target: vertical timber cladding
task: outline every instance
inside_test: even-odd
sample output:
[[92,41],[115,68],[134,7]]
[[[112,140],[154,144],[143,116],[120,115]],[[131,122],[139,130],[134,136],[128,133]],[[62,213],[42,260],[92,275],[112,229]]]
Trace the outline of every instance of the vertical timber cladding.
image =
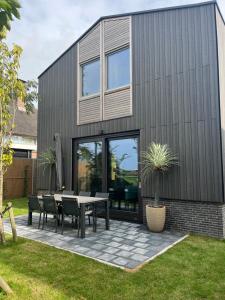
[[[102,21],[91,30],[78,44],[78,77],[77,102],[77,123],[78,125],[112,119],[128,116],[132,115],[132,78],[130,80],[131,83],[127,86],[112,90],[107,90],[107,69],[106,56],[108,54],[126,47],[130,47],[130,77],[132,77],[132,63],[131,42],[131,17],[124,17],[120,18],[111,18]],[[81,91],[82,87],[82,82],[81,65],[98,58],[100,58],[100,93],[98,94],[82,97]]]

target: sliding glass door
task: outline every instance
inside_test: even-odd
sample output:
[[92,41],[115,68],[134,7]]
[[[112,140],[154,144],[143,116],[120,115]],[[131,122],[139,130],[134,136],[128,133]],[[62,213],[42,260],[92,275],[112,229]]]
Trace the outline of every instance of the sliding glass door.
[[120,210],[135,211],[138,209],[138,140],[137,137],[130,138],[108,139],[108,190],[110,194],[111,204],[111,208]]
[[97,192],[108,192],[109,194],[111,214],[115,217],[126,219],[127,215],[136,215],[136,217],[128,218],[129,219],[137,219],[139,207],[138,202],[138,185],[139,181],[138,170],[138,136],[134,135],[117,135],[107,136],[107,135],[89,139],[81,139],[75,141],[75,155],[76,159],[74,161],[75,170],[74,175],[74,188],[77,192],[84,191],[91,192],[92,197]]

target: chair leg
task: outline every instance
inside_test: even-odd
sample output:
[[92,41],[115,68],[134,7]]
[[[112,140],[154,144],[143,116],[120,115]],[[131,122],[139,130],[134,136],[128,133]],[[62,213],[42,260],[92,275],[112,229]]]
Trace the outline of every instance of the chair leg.
[[42,231],[44,229],[44,225],[46,216],[47,214],[45,216],[45,213],[43,213],[43,218],[42,227]]
[[88,216],[89,225],[91,225],[90,218],[90,216]]
[[80,227],[80,219],[78,215],[77,220],[77,228],[78,234],[77,232],[77,237],[79,237]]
[[58,224],[58,215],[55,215],[55,231],[57,234]]
[[64,224],[64,215],[62,213],[62,221],[61,219],[62,223],[61,229],[61,233],[63,236]]
[[40,228],[41,218],[42,213],[41,211],[39,217],[38,230]]

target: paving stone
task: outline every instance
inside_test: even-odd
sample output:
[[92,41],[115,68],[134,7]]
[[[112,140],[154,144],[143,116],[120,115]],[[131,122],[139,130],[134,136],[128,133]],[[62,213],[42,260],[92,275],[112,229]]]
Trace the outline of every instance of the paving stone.
[[95,244],[90,246],[92,247],[90,248],[98,250],[102,250],[106,248],[106,246],[102,244]]
[[118,242],[124,241],[124,239],[122,238],[117,237],[113,237],[112,240]]
[[131,251],[137,254],[140,254],[145,255],[146,254],[148,256],[146,253],[150,250],[147,249],[139,248],[135,248]]
[[90,250],[86,252],[85,255],[92,257],[95,257],[93,258],[100,256],[102,253],[100,251],[94,250]]
[[132,259],[138,261],[143,262],[148,259],[148,257],[140,254],[135,254],[131,256]]
[[144,243],[148,241],[148,238],[139,238],[135,240],[138,242]]
[[123,257],[127,258],[131,257],[132,253],[128,251],[124,250],[117,252],[117,255]]
[[124,266],[128,264],[129,263],[129,259],[128,261],[127,259],[118,257],[119,258],[114,259],[113,262],[113,263],[117,264],[121,266]]
[[117,257],[116,256],[116,255],[111,254],[107,253],[105,253],[98,256],[99,259],[104,260],[110,262]]
[[119,247],[120,249],[130,251],[135,248],[135,247],[128,245],[123,245]]
[[120,249],[112,247],[109,247],[105,249],[102,251],[112,254],[118,253],[116,252],[120,251]]
[[134,243],[134,247],[146,248],[150,246],[149,245],[144,243],[136,242],[138,243]]
[[115,242],[111,242],[106,245],[113,247],[117,247],[121,246],[121,243]]

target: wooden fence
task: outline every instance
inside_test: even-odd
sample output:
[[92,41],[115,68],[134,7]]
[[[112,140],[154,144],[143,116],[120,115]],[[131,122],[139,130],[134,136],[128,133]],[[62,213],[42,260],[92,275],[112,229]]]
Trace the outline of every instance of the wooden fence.
[[9,199],[23,197],[27,196],[27,195],[35,192],[36,180],[36,173],[37,163],[35,159],[30,159],[14,158],[13,164],[11,165],[4,176],[4,182],[3,187],[4,199]]

